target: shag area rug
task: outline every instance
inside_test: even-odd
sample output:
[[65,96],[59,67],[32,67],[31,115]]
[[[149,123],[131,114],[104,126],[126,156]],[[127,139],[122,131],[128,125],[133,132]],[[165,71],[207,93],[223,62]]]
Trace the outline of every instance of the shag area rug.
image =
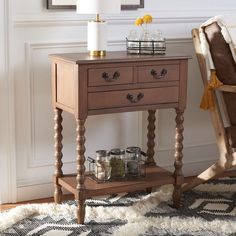
[[169,185],[161,187],[150,194],[143,192],[138,192],[96,199],[90,199],[86,201],[86,220],[84,225],[80,225],[76,223],[75,212],[76,206],[74,201],[68,201],[61,205],[49,204],[32,204],[17,207],[9,211],[0,214],[0,235],[26,235],[37,236],[41,235],[46,236],[73,236],[77,235],[86,236],[106,236],[110,235],[119,236],[145,236],[158,235],[165,236],[169,235],[188,236],[192,235],[203,236],[236,236],[236,179],[224,179],[201,185],[191,191],[184,193],[182,200],[182,207],[177,210],[171,207],[171,198],[173,187]]

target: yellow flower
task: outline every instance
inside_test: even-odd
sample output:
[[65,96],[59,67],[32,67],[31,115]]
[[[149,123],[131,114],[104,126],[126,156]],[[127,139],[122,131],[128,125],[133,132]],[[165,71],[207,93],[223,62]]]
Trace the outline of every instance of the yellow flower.
[[147,14],[148,15],[144,15],[143,18],[143,22],[147,24],[148,23],[152,23],[153,19],[153,17],[152,16]]
[[139,26],[143,24],[144,22],[142,18],[137,18],[135,22],[135,25]]

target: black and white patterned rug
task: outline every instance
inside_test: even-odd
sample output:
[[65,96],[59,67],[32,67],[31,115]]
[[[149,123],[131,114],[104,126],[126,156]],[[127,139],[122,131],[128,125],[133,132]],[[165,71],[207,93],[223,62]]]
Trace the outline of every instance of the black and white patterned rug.
[[110,235],[121,236],[145,236],[158,235],[165,236],[169,235],[188,236],[194,235],[199,236],[236,236],[236,179],[223,179],[204,184],[191,191],[184,193],[182,200],[182,207],[177,210],[171,207],[172,186],[164,186],[149,195],[144,192],[139,192],[96,199],[91,199],[86,201],[86,221],[84,225],[80,225],[76,223],[75,212],[76,206],[74,201],[67,202],[62,205],[48,204],[34,204],[18,207],[13,209],[8,212],[1,213],[0,218],[0,235],[22,235],[37,236],[41,235],[46,236],[73,236],[77,235],[86,236],[106,236]]

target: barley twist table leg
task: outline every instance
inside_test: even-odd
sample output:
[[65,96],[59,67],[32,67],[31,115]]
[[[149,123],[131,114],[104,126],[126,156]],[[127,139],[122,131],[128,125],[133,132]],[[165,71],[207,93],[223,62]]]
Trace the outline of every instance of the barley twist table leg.
[[173,204],[176,208],[180,207],[181,189],[181,185],[183,184],[184,180],[183,174],[182,171],[182,165],[183,152],[182,154],[183,146],[183,138],[184,140],[183,134],[184,128],[183,124],[184,120],[183,114],[183,110],[176,108],[176,120],[175,118],[176,123],[176,127],[175,144],[175,161],[174,165],[175,167],[174,176],[175,180],[173,196]]
[[55,108],[54,111],[54,122],[55,122],[54,126],[54,130],[55,136],[54,134],[55,145],[54,143],[55,152],[54,157],[55,155],[55,162],[54,167],[55,165],[54,178],[54,199],[55,203],[61,203],[62,199],[62,192],[61,187],[58,182],[59,177],[61,177],[63,176],[62,167],[63,166],[62,159],[63,156],[62,151],[63,146],[62,143],[63,136],[62,135],[62,128],[63,130],[62,123],[62,119],[63,121],[62,114],[62,110],[57,108]]
[[85,179],[85,167],[84,162],[85,164],[85,158],[84,154],[86,149],[85,148],[85,135],[84,137],[85,132],[85,128],[84,123],[85,125],[85,120],[82,120],[76,119],[77,127],[76,131],[77,133],[77,159],[77,178],[76,176],[77,184],[77,190],[78,194],[77,198],[78,202],[77,213],[77,220],[79,224],[83,224],[84,223],[85,213],[85,204],[84,206],[85,200],[85,183],[84,185]]
[[154,158],[153,158],[155,153],[154,149],[155,145],[155,126],[156,117],[155,116],[156,110],[148,110],[148,131],[147,136],[148,140],[147,145],[148,149],[147,150],[147,165],[152,166],[156,165],[155,164]]

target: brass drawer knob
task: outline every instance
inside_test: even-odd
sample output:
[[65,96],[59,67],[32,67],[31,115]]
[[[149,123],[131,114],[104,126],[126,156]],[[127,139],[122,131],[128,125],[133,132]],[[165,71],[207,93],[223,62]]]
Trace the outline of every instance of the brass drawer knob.
[[140,101],[144,96],[144,94],[143,93],[139,93],[135,98],[134,95],[133,95],[129,93],[127,95],[127,99],[132,103],[136,103]]
[[151,70],[150,74],[156,79],[162,79],[166,76],[167,72],[168,71],[164,68],[160,71],[162,72],[158,75],[157,71],[153,69]]
[[103,72],[102,76],[102,80],[103,79],[107,82],[113,82],[119,79],[120,75],[120,72],[116,71],[116,73],[115,71],[113,75],[111,78],[107,72]]

